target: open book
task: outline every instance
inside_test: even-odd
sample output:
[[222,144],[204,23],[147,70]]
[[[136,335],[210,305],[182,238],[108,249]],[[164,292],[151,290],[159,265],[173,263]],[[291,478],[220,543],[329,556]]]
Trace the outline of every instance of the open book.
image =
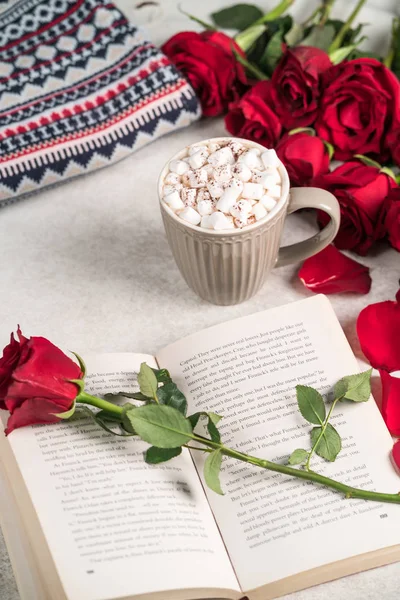
[[[19,429],[0,441],[1,470],[5,483],[2,502],[15,514],[0,513],[22,600],[73,600],[239,598],[267,600],[309,586],[400,559],[398,526],[400,506],[346,499],[331,490],[225,458],[220,478],[225,495],[221,497],[204,487],[202,480],[203,452],[191,456],[188,450],[170,462],[155,466],[144,463],[143,452],[148,445],[134,438],[113,437],[84,418],[78,421]],[[224,417],[220,423],[224,444],[258,456],[284,462],[295,448],[309,448],[309,426],[296,409],[295,384],[312,385],[325,394],[340,377],[357,372],[357,363],[327,298],[318,296],[209,328],[160,350],[156,357],[133,354],[85,356],[88,368],[87,389],[96,394],[136,390],[136,374],[143,360],[151,366],[167,368],[188,399],[189,413],[201,410],[216,412]],[[400,484],[388,458],[392,442],[373,400],[363,404],[342,403],[333,419],[342,436],[344,449],[334,464],[316,458],[315,470],[355,486],[394,493]]]

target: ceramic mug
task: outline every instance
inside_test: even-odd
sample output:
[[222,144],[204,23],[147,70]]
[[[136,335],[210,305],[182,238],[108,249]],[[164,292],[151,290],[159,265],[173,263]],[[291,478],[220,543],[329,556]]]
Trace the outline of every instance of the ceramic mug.
[[[178,217],[162,200],[162,190],[164,178],[168,173],[168,165],[171,160],[187,157],[187,147],[170,158],[161,172],[158,183],[158,192],[162,216],[168,241],[178,267],[187,284],[198,296],[212,303],[220,305],[232,305],[240,303],[250,298],[258,292],[265,282],[269,273],[273,268],[301,261],[320,252],[334,239],[340,224],[340,211],[338,202],[332,194],[322,189],[309,187],[291,188],[287,171],[282,163],[278,166],[282,181],[282,195],[273,210],[261,220],[242,229],[212,230],[189,224]],[[312,208],[324,211],[330,216],[330,221],[322,230],[307,240],[280,248],[280,241],[286,215],[303,208]],[[219,137],[197,142],[203,145],[210,142],[227,143],[232,137]],[[266,149],[259,144],[234,137],[249,148],[256,147],[262,151]]]

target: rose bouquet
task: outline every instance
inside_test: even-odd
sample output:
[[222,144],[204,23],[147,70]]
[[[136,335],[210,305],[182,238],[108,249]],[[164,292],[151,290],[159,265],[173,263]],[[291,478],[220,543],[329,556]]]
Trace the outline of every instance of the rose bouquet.
[[[204,116],[225,115],[225,126],[232,135],[246,138],[276,149],[294,185],[314,185],[329,190],[337,197],[341,207],[342,224],[334,245],[364,256],[376,241],[386,239],[396,250],[400,250],[400,213],[398,168],[400,164],[400,43],[400,20],[394,19],[389,53],[383,57],[360,51],[359,44],[363,41],[362,24],[354,26],[354,20],[367,0],[360,0],[346,22],[330,18],[334,0],[326,0],[300,24],[285,12],[295,0],[283,0],[266,15],[257,5],[238,4],[211,14],[211,25],[189,15],[206,29],[200,33],[185,31],[174,36],[164,44],[163,50],[191,82],[200,99]],[[223,29],[236,30],[236,34],[230,38]],[[332,160],[345,162],[336,167]],[[320,226],[324,224],[324,217],[319,215]]]

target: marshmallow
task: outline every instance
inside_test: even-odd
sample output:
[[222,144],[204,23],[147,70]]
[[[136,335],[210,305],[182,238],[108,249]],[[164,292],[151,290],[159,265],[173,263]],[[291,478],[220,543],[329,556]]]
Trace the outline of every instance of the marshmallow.
[[211,215],[206,215],[202,216],[200,225],[204,228],[212,229],[213,227],[212,223],[210,223],[210,221]]
[[175,173],[171,172],[167,174],[164,180],[164,183],[172,185],[175,185],[181,183],[181,176]]
[[234,204],[230,210],[230,214],[234,217],[239,218],[237,219],[242,219],[244,218],[247,222],[247,217],[250,213],[252,210],[252,206],[249,201],[244,200],[240,200]]
[[200,150],[207,151],[208,154],[207,146],[199,144],[194,144],[196,145],[189,146],[188,151],[188,156],[190,157],[194,154]]
[[186,172],[189,168],[189,166],[186,161],[180,160],[172,160],[169,164],[169,171],[175,173],[179,175],[181,175]]
[[232,177],[232,173],[230,164],[226,164],[214,168],[213,171],[214,180],[219,183],[229,183]]
[[259,183],[253,183],[247,182],[243,184],[243,192],[242,194],[244,198],[260,200],[264,193],[264,191],[263,186]]
[[183,187],[184,186],[180,183],[174,185],[168,184],[163,186],[163,196],[164,196],[175,191],[180,191]]
[[247,150],[247,151],[240,155],[238,159],[238,162],[244,164],[251,169],[261,169],[263,165],[262,164],[257,154],[251,150]]
[[255,183],[260,183],[265,189],[269,189],[276,185],[276,184],[280,183],[280,176],[277,169],[272,169],[265,171],[253,171],[252,177],[251,181]]
[[201,221],[201,217],[199,213],[191,207],[186,207],[178,213],[180,218],[194,225],[198,225]]
[[208,145],[208,149],[210,153],[214,153],[215,152],[221,148],[221,146],[219,143],[210,141]]
[[267,194],[266,194],[261,197],[260,202],[265,207],[267,211],[270,211],[276,206],[277,202],[276,200]]
[[268,190],[268,195],[276,199],[279,199],[281,196],[281,187],[280,185],[276,185],[269,189]]
[[220,211],[225,213],[229,213],[231,209],[237,201],[238,195],[235,191],[236,190],[228,189],[223,192],[215,207]]
[[262,153],[261,158],[265,168],[272,167],[278,167],[280,163],[279,159],[274,149],[268,149]]
[[250,168],[243,163],[238,163],[232,167],[232,174],[238,179],[244,182],[246,182],[250,180],[252,176],[252,172]]
[[202,167],[207,161],[207,159],[209,154],[207,149],[205,148],[200,148],[199,150],[194,153],[190,156],[189,163],[193,170],[194,169],[198,169]]
[[201,216],[210,215],[213,211],[214,206],[211,200],[202,200],[197,203],[197,210]]
[[175,191],[172,192],[168,194],[163,197],[164,202],[174,211],[179,210],[184,208],[184,204],[181,199],[179,192],[175,190]]
[[195,188],[201,188],[206,184],[208,180],[208,176],[206,170],[200,168],[194,171],[190,170],[183,175],[183,179],[184,183],[190,187]]
[[235,159],[236,159],[247,149],[241,143],[236,140],[231,140],[227,145],[228,148],[230,148],[233,154]]
[[253,208],[253,212],[256,219],[258,221],[265,217],[268,213],[268,212],[264,206],[261,202],[258,202]]
[[229,219],[224,213],[217,211],[208,217],[208,222],[213,229],[217,230],[228,229],[234,227],[233,219],[231,218]]
[[198,190],[197,197],[197,202],[199,202],[205,200],[212,200],[211,196],[208,190],[203,188],[202,188]]
[[208,179],[212,179],[214,174],[214,169],[212,165],[208,163],[207,163],[202,167],[207,173]]
[[214,167],[216,167],[227,164],[231,164],[231,165],[235,163],[235,159],[231,150],[231,149],[226,146],[213,153],[208,157],[208,162]]
[[181,198],[184,203],[185,206],[189,206],[194,207],[196,203],[197,189],[193,188],[183,188],[181,191]]
[[217,182],[213,181],[211,181],[207,184],[207,188],[210,195],[213,199],[217,199],[221,197],[224,191],[222,185]]

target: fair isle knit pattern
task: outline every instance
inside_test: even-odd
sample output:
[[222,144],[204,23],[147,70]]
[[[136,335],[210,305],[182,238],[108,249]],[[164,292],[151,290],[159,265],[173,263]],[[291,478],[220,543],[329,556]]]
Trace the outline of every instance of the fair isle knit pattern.
[[112,3],[101,0],[18,0],[0,13],[0,206],[22,195],[108,165],[127,156],[132,151],[166,133],[187,125],[200,116],[199,104],[192,88],[163,54],[142,36],[141,31],[132,26]]

